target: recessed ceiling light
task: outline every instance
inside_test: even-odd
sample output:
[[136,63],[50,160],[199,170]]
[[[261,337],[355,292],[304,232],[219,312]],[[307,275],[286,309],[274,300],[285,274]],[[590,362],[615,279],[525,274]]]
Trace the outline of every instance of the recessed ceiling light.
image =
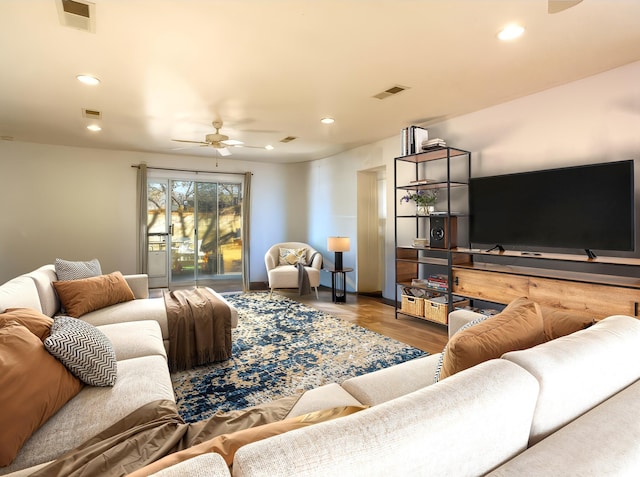
[[506,41],[515,39],[519,37],[523,34],[525,30],[522,26],[515,24],[511,24],[503,28],[498,34],[498,39]]
[[330,124],[334,123],[335,120],[333,118],[329,117],[324,117],[326,118],[322,118],[321,121],[324,124]]
[[96,85],[100,83],[99,79],[92,76],[86,75],[79,75],[75,77],[81,82],[85,84],[92,85]]
[[269,150],[273,150],[274,148],[275,147],[271,145],[267,145],[266,144],[265,149]]
[[101,127],[100,126],[95,124],[90,124],[92,125],[88,125],[87,128],[89,130],[95,132],[101,131]]

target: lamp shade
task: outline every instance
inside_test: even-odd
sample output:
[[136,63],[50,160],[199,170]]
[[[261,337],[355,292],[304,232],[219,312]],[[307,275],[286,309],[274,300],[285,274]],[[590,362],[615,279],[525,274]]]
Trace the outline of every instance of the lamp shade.
[[347,237],[328,237],[327,247],[328,251],[339,252],[346,252],[350,250],[350,239]]

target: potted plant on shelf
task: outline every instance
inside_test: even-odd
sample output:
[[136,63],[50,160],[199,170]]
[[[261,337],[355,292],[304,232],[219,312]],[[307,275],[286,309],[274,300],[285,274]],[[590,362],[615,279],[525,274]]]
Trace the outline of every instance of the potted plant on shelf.
[[420,190],[404,196],[400,199],[400,204],[404,201],[408,202],[413,201],[416,203],[418,215],[428,215],[434,212],[437,200],[438,190],[436,189],[431,189],[429,190]]

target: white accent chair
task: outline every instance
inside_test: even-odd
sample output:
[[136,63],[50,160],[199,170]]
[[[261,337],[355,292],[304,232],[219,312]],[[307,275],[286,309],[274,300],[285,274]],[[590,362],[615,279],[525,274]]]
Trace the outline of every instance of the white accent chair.
[[[265,255],[265,263],[268,275],[268,279],[271,297],[274,289],[293,288],[298,288],[298,270],[296,266],[292,265],[279,265],[279,258],[280,248],[286,248],[293,249],[306,248],[306,261],[308,262],[313,255],[317,251],[307,244],[299,242],[286,242],[276,244],[269,248]],[[318,298],[318,287],[320,283],[320,270],[322,266],[323,256],[318,252],[313,259],[311,266],[305,266],[309,280],[310,286],[315,289],[316,298]]]

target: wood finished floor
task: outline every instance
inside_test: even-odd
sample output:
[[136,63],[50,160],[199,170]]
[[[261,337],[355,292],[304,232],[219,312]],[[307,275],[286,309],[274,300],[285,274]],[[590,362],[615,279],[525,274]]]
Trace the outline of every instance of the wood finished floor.
[[348,294],[346,304],[337,304],[332,302],[330,289],[321,289],[319,291],[319,300],[315,296],[315,292],[305,296],[299,296],[297,291],[279,290],[275,292],[282,295],[356,324],[432,354],[441,352],[448,339],[446,326],[415,318],[402,316],[396,319],[393,307],[384,303],[381,299],[360,295]]

